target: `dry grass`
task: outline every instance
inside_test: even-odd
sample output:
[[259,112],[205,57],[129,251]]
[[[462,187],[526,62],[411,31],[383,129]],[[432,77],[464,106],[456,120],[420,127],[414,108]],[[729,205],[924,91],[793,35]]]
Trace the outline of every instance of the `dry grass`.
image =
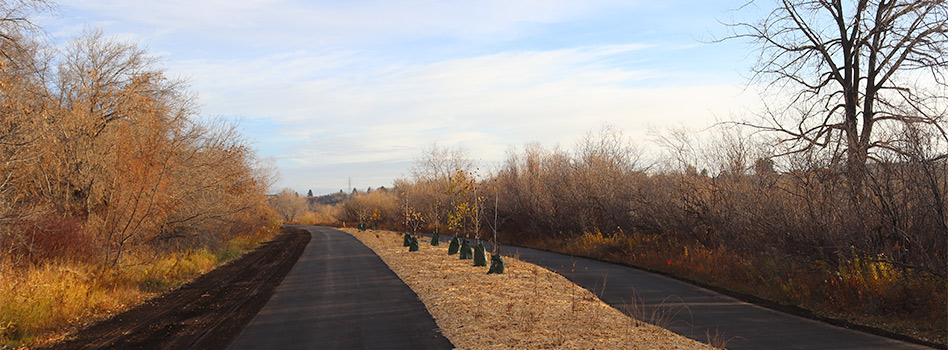
[[36,266],[24,268],[14,268],[6,264],[0,264],[0,342],[2,349],[17,348],[47,344],[63,338],[68,334],[94,322],[131,308],[161,293],[175,288],[247,251],[273,235],[262,231],[256,234],[235,237],[219,250],[212,250],[204,248],[161,256],[130,255],[123,263],[124,267],[104,269],[94,264],[74,262],[49,262]]
[[486,275],[487,267],[473,267],[471,260],[459,260],[456,255],[447,256],[447,245],[433,246],[422,244],[420,251],[410,253],[403,247],[401,234],[382,231],[360,232],[354,229],[342,229],[357,238],[377,253],[419,297],[426,306],[447,338],[459,349],[706,349],[709,345],[692,340],[658,327],[635,320],[602,302],[592,293],[574,284],[562,276],[535,265],[509,258],[505,258],[506,270],[505,275]]

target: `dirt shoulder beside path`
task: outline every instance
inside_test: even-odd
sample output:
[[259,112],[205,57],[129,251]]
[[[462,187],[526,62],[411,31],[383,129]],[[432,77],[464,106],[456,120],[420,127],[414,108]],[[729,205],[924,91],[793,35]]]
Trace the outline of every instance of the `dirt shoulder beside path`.
[[307,231],[294,228],[284,228],[282,233],[270,241],[262,244],[254,250],[206,274],[183,286],[125,312],[81,330],[60,343],[49,345],[49,349],[76,349],[97,348],[120,349],[222,349],[227,347],[264,305],[296,262],[311,237]]

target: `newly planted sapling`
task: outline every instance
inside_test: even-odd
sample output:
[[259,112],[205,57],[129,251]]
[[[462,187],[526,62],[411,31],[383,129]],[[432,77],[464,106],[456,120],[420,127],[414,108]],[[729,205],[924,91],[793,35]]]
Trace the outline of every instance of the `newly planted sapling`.
[[369,220],[371,224],[370,227],[374,230],[378,230],[378,223],[381,221],[382,217],[381,213],[379,209],[380,208],[374,208]]
[[405,227],[411,230],[411,235],[416,236],[421,225],[425,220],[423,214],[415,210],[411,205],[405,204],[403,212],[405,221]]

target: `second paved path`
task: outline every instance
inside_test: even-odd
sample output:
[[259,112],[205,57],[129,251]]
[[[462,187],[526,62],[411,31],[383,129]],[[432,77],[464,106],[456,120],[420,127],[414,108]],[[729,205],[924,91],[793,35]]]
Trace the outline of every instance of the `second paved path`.
[[435,322],[415,293],[397,277],[374,252],[350,235],[330,228],[301,226],[312,234],[312,238],[299,260],[265,306],[231,345],[229,349],[452,349],[453,345],[440,333]]
[[639,305],[645,309],[643,317],[659,319],[666,316],[665,326],[670,330],[696,340],[706,342],[717,333],[728,339],[727,348],[734,350],[773,349],[777,350],[816,349],[862,350],[867,349],[908,350],[929,348],[920,345],[912,344],[835,326],[783,313],[748,303],[674,279],[633,268],[599,261],[521,247],[508,247],[504,249],[524,261],[536,264],[557,272],[577,284],[598,294],[603,301],[620,310],[637,309],[629,304],[634,292]]

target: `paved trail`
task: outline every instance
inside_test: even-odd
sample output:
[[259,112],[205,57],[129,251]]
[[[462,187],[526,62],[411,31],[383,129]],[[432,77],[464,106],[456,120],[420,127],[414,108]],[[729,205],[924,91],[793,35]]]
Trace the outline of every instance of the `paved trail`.
[[[708,334],[713,336],[717,330],[728,339],[727,348],[732,350],[755,349],[931,349],[926,347],[847,329],[753,305],[706,289],[660,275],[620,265],[521,247],[504,247],[507,253],[557,272],[581,286],[595,292],[605,302],[620,310],[628,310],[633,290],[637,293],[641,304],[652,310],[659,308],[672,317],[667,328],[675,332],[696,340],[708,342]],[[606,282],[602,289],[604,278]]]
[[415,293],[392,272],[379,257],[352,236],[330,228],[304,226],[313,235],[302,256],[264,307],[231,345],[229,349],[452,349],[453,345],[439,332],[435,322]]

